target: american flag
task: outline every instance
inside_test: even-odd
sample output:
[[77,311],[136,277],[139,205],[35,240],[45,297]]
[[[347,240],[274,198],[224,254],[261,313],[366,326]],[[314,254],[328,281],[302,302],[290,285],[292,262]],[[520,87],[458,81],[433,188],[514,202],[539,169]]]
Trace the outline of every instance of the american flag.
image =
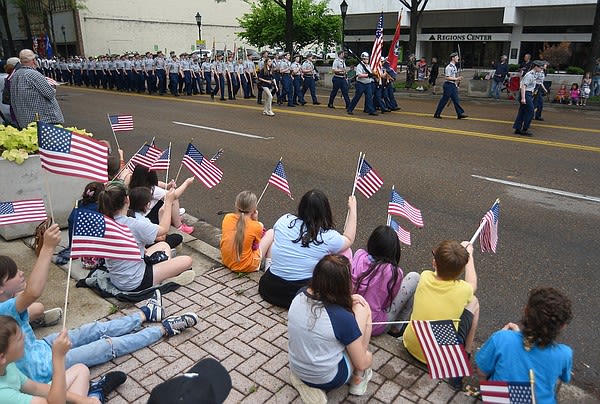
[[278,161],[275,168],[268,181],[268,183],[273,185],[281,190],[286,193],[289,197],[293,199],[292,197],[287,178],[282,161]]
[[367,198],[369,198],[376,192],[380,189],[383,183],[382,179],[367,161],[363,159],[360,167],[356,181],[356,188]]
[[153,145],[144,144],[140,149],[131,159],[127,164],[127,168],[131,171],[133,171],[137,165],[141,165],[147,168],[151,168],[155,163],[163,154],[162,150],[158,149]]
[[391,219],[390,220],[390,227],[395,231],[398,236],[399,240],[403,243],[407,245],[411,245],[411,236],[410,232],[402,228],[395,220]]
[[379,70],[381,62],[382,49],[383,45],[383,12],[381,12],[376,29],[375,34],[375,39],[373,45],[371,56],[369,63],[373,71]]
[[47,83],[51,86],[56,87],[60,84],[53,79],[49,77],[46,77],[46,79]]
[[528,382],[515,382],[493,381],[480,381],[480,390],[482,399],[484,403],[495,403],[518,404],[528,404],[532,403],[532,393],[531,384]]
[[96,257],[137,261],[141,260],[141,253],[139,248],[133,235],[128,227],[118,223],[112,219],[97,212],[83,209],[78,209],[75,218],[75,223],[73,233],[71,251],[71,257],[75,258],[82,257]]
[[17,224],[35,221],[42,221],[47,219],[47,216],[43,199],[30,199],[32,200],[27,200],[0,202],[0,226]]
[[150,171],[163,170],[167,170],[169,169],[170,161],[170,147],[163,151],[163,152],[161,156],[155,161],[149,169]]
[[182,164],[186,167],[209,189],[218,184],[221,180],[223,175],[222,171],[205,157],[190,143],[183,158]]
[[411,323],[427,361],[429,372],[432,379],[449,378],[467,376],[471,375],[471,367],[463,346],[459,343],[452,320],[424,321],[414,319]]
[[485,222],[480,234],[480,243],[482,252],[491,251],[495,253],[496,251],[498,239],[498,232],[499,210],[499,203],[497,200],[492,207],[485,215],[483,219]]
[[85,178],[93,181],[104,182],[108,181],[107,169],[108,147],[87,136],[82,135],[42,122],[38,122],[38,142],[40,154],[41,166],[48,171],[58,174]]
[[406,201],[392,188],[391,198],[388,207],[388,214],[393,215],[398,215],[406,218],[412,222],[415,226],[419,227],[423,227],[424,225],[420,209],[415,208]]
[[108,117],[113,131],[113,132],[130,131],[134,129],[133,119],[132,115],[113,115]]
[[221,148],[210,158],[210,162],[214,163],[217,160],[223,155],[225,149]]

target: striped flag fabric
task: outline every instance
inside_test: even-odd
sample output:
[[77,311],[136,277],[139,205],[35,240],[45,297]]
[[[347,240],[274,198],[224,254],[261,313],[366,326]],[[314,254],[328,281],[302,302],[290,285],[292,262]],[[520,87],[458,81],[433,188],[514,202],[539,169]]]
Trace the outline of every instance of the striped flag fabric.
[[43,199],[31,199],[29,200],[24,200],[0,202],[0,226],[17,224],[35,221],[43,221],[47,219],[47,216],[44,201]]
[[356,187],[367,199],[369,198],[380,189],[383,183],[383,180],[367,161],[363,159],[360,166],[357,177],[356,182]]
[[532,391],[530,382],[515,382],[493,381],[482,381],[480,383],[480,390],[482,399],[484,403],[524,404],[528,404],[532,403]]
[[217,160],[223,155],[225,149],[221,148],[210,158],[210,162],[214,163]]
[[56,174],[86,178],[92,181],[104,182],[108,181],[107,167],[108,151],[107,146],[89,137],[43,122],[37,122],[38,138],[41,166],[48,171]]
[[163,151],[163,152],[161,156],[155,161],[149,169],[151,171],[164,170],[168,170],[170,165],[170,151],[171,151],[170,147]]
[[379,17],[375,33],[375,39],[373,45],[369,62],[370,66],[373,71],[379,70],[381,62],[382,49],[383,45],[383,10]]
[[51,78],[46,76],[46,80],[49,85],[55,87],[56,87],[60,84],[59,83],[55,81],[55,80]]
[[150,169],[158,159],[162,156],[163,152],[159,149],[152,145],[144,144],[140,149],[130,160],[127,165],[128,170],[133,171],[137,165],[141,165],[146,168]]
[[399,240],[404,244],[409,245],[411,245],[411,236],[410,232],[402,228],[395,220],[391,219],[390,220],[390,227],[395,231],[398,236]]
[[429,372],[432,379],[451,378],[471,375],[471,366],[463,346],[459,343],[452,320],[440,320],[434,321],[412,320],[411,323],[427,361]]
[[199,150],[190,143],[183,158],[182,164],[186,167],[209,189],[220,183],[224,172],[220,169],[201,154]]
[[482,252],[487,252],[491,251],[495,253],[497,248],[498,238],[499,207],[499,203],[497,200],[493,205],[491,209],[485,214],[482,220],[486,222],[485,223],[480,234],[480,244]]
[[282,161],[278,161],[273,172],[269,178],[268,183],[273,185],[288,195],[293,200],[287,178]]
[[110,115],[109,119],[113,132],[130,131],[134,129],[133,119],[132,115]]
[[388,214],[401,216],[406,218],[413,223],[416,227],[423,227],[424,225],[421,213],[421,211],[411,205],[406,201],[392,188],[391,198],[388,204]]
[[72,239],[71,254],[71,258],[88,257],[93,257],[108,258],[120,260],[140,261],[142,257],[140,249],[133,235],[127,226],[118,223],[112,219],[97,212],[83,209],[77,209],[76,213]]

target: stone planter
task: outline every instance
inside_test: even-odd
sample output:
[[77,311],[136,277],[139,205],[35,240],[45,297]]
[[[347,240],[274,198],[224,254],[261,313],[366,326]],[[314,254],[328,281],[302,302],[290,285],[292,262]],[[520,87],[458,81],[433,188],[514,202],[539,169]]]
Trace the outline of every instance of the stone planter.
[[469,80],[468,82],[467,95],[471,97],[480,97],[485,98],[489,97],[491,88],[492,80]]
[[[82,178],[59,175],[47,172],[41,168],[39,155],[32,155],[21,165],[0,158],[0,172],[2,176],[2,185],[0,189],[0,201],[9,201],[40,198],[44,199],[48,216],[50,216],[50,204],[47,190],[50,189],[52,207],[55,221],[63,228],[68,226],[67,220],[76,200],[80,199],[86,184],[91,181]],[[4,226],[0,226],[0,234],[6,241],[33,235],[38,222],[32,222],[23,224]],[[48,182],[48,189],[45,185],[46,177]]]

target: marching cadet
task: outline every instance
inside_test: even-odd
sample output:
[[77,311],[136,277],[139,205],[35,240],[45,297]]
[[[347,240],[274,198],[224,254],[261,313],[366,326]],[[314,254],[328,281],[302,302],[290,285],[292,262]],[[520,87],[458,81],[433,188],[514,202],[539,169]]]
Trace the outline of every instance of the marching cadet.
[[253,89],[253,84],[256,79],[256,67],[252,58],[250,54],[247,54],[247,58],[244,62],[244,71],[243,82],[245,85],[243,84],[244,92],[244,98],[248,99],[249,98],[254,98]]
[[143,68],[146,80],[146,85],[148,93],[151,95],[156,91],[155,60],[151,52],[147,52],[145,58],[143,62]]
[[109,61],[108,64],[108,70],[109,76],[108,85],[111,90],[113,90],[117,85],[117,65],[114,56],[111,56]]
[[212,87],[213,70],[212,63],[207,56],[205,59],[202,63],[201,66],[202,75],[203,74],[206,85],[206,92],[207,94],[211,94],[213,90]]
[[235,90],[237,86],[238,88],[237,79],[235,75],[235,70],[233,60],[233,54],[227,53],[227,61],[225,64],[225,77],[227,82],[228,98],[230,100],[236,100],[235,94],[236,90]]
[[169,87],[171,94],[175,96],[179,96],[178,84],[180,76],[182,75],[180,63],[177,58],[176,54],[173,52],[171,52],[171,60],[167,64],[167,69],[169,76]]
[[97,80],[95,72],[96,68],[96,61],[94,57],[90,56],[88,62],[88,73],[90,84],[91,87],[95,87],[96,85]]
[[125,80],[125,89],[127,92],[134,91],[134,84],[133,61],[133,55],[129,54],[126,58],[124,62]]
[[164,95],[166,91],[166,73],[165,71],[166,63],[164,55],[162,51],[158,51],[157,56],[155,59],[154,73],[158,81],[158,91],[159,95]]
[[395,98],[394,93],[394,83],[398,74],[391,67],[389,62],[386,58],[382,66],[384,83],[384,87],[383,96],[387,106],[391,111],[396,111],[400,109]]
[[103,89],[107,89],[110,75],[109,66],[109,58],[106,54],[102,59],[102,68],[104,76],[102,84]]
[[124,87],[124,63],[125,57],[126,56],[122,55],[118,57],[117,57],[115,61],[116,69],[116,86],[118,91],[123,91]]
[[137,93],[141,93],[145,91],[145,79],[143,67],[143,63],[140,54],[135,52],[134,56],[133,65],[132,69],[134,73],[135,83],[135,90]]
[[328,106],[330,108],[335,108],[333,104],[334,100],[337,95],[338,91],[341,91],[343,98],[345,102],[345,109],[347,110],[350,104],[350,101],[348,91],[349,85],[347,79],[347,74],[345,62],[345,54],[344,50],[339,50],[337,56],[332,65],[332,71],[333,75],[332,80],[333,87],[329,97]]
[[100,56],[96,58],[95,65],[95,84],[96,88],[100,88],[101,87],[104,80],[104,74],[102,64],[102,56]]
[[378,115],[375,111],[373,103],[373,74],[369,64],[369,56],[368,52],[362,52],[360,61],[356,68],[356,92],[347,110],[348,114],[353,115],[353,111],[363,94],[365,95],[365,106],[364,110],[370,115]]
[[64,58],[60,57],[58,64],[58,74],[59,80],[57,81],[61,81],[67,83],[68,83],[67,68],[66,62]]
[[89,60],[84,57],[82,60],[82,76],[83,82],[87,88],[90,84],[89,71]]
[[183,75],[183,79],[179,86],[179,91],[183,93],[182,89],[184,90],[186,95],[191,96],[192,94],[192,78],[190,64],[190,60],[187,53],[182,53],[180,57],[181,70]]
[[518,113],[513,126],[515,134],[526,136],[533,136],[529,131],[529,127],[534,116],[534,109],[533,92],[536,86],[536,78],[544,68],[545,61],[536,60],[532,62],[533,68],[523,76],[520,82],[520,101]]
[[[234,97],[237,97],[237,93],[239,92],[240,88],[244,86],[243,82],[244,72],[244,62],[242,57],[238,57],[237,62],[234,66],[235,74],[238,84],[237,88],[234,89]],[[244,94],[244,98],[246,98],[245,89],[243,89]]]
[[78,86],[82,86],[82,63],[80,58],[76,57],[74,62],[73,65],[73,78],[74,84]]
[[67,79],[66,81],[70,84],[68,85],[73,85],[74,83],[74,63],[73,58],[68,58],[66,62],[66,67]]
[[383,94],[384,88],[383,70],[381,64],[385,61],[385,57],[380,57],[380,64],[373,72],[375,76],[374,79],[374,87],[373,98],[374,106],[376,110],[380,110],[382,114],[391,111],[386,105]]
[[300,55],[296,54],[294,57],[294,61],[291,65],[294,91],[293,102],[294,105],[305,105],[304,94],[302,91],[303,75],[302,70],[302,66],[300,62]]
[[198,93],[203,94],[201,82],[200,65],[197,56],[193,56],[190,66],[192,77],[192,94],[197,95]]
[[285,52],[282,58],[279,63],[279,69],[281,77],[281,99],[282,103],[287,101],[288,107],[295,107],[293,100],[293,86],[291,74],[292,70],[291,67],[290,56],[290,52]]
[[305,60],[302,65],[302,72],[304,80],[302,91],[304,97],[307,90],[310,90],[312,101],[315,106],[320,104],[316,96],[315,74],[316,74],[313,62],[313,57],[312,53],[308,53]]
[[211,99],[214,99],[220,88],[221,94],[220,100],[225,101],[224,93],[225,79],[224,74],[225,68],[223,60],[223,53],[217,53],[215,62],[213,62],[212,71],[213,69],[213,75],[215,78],[215,87],[211,94]]
[[433,117],[441,120],[441,114],[449,99],[452,100],[458,119],[463,119],[469,117],[464,113],[464,109],[460,106],[458,92],[458,86],[463,77],[458,75],[458,68],[456,67],[459,57],[457,52],[450,53],[450,61],[445,70],[445,81],[443,87],[443,95],[439,102]]

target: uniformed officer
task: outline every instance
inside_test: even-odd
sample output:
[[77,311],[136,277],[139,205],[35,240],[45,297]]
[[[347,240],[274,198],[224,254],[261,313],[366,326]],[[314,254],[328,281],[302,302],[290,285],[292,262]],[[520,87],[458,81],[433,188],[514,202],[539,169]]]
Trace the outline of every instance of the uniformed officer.
[[254,62],[252,59],[250,54],[247,54],[247,58],[244,62],[244,75],[242,78],[242,84],[244,91],[244,98],[248,99],[249,98],[254,98],[253,89],[253,84],[256,78],[256,67]]
[[272,72],[273,78],[275,85],[275,91],[276,101],[278,105],[282,105],[281,96],[281,82],[280,65],[281,59],[278,53],[275,53],[272,59]]
[[290,52],[285,52],[279,63],[279,69],[281,77],[281,99],[282,103],[287,101],[288,107],[295,107],[293,100],[293,84],[291,75],[292,71],[290,57]]
[[80,58],[76,57],[73,64],[73,78],[74,84],[78,86],[82,86],[82,63]]
[[132,69],[133,65],[133,55],[129,54],[124,61],[125,81],[125,85],[124,87],[126,91],[134,91],[134,74]]
[[178,84],[181,73],[181,69],[180,64],[175,53],[172,53],[171,60],[167,64],[167,69],[169,76],[169,88],[171,92],[174,96],[179,96]]
[[382,65],[383,73],[384,85],[383,96],[386,103],[388,109],[392,111],[396,111],[400,109],[394,95],[394,83],[397,77],[397,72],[391,67],[389,62],[386,58]]
[[215,78],[215,87],[211,94],[211,98],[214,99],[214,97],[218,92],[220,88],[221,94],[220,100],[226,100],[224,95],[225,93],[225,75],[224,77],[225,69],[225,65],[223,61],[224,56],[223,53],[218,53],[212,67],[213,67],[213,75]]
[[455,66],[459,59],[458,53],[454,52],[450,54],[450,61],[445,70],[445,81],[443,87],[443,95],[440,100],[434,114],[434,118],[441,119],[441,114],[449,99],[452,100],[458,119],[463,119],[469,117],[464,113],[464,109],[460,105],[458,93],[458,86],[463,77],[458,75],[458,68]]
[[124,89],[124,65],[125,57],[126,56],[122,55],[118,57],[117,57],[115,61],[116,69],[116,86],[118,91],[123,91]]
[[227,53],[227,60],[225,63],[225,78],[227,83],[228,97],[229,100],[236,100],[235,93],[238,86],[237,78],[235,74],[234,59],[233,53]]
[[348,114],[353,115],[353,111],[363,94],[365,95],[364,110],[370,115],[377,115],[373,103],[373,74],[369,64],[369,55],[366,51],[361,54],[361,63],[358,64],[356,68],[356,92],[348,107],[347,112]]
[[202,61],[201,68],[202,74],[203,74],[206,85],[206,92],[207,94],[211,94],[213,90],[212,85],[213,72],[212,63],[207,56],[203,62]]
[[532,63],[533,68],[522,77],[520,84],[520,104],[517,116],[513,125],[514,133],[525,136],[533,136],[528,130],[534,115],[533,92],[536,85],[536,75],[542,71],[545,62],[537,60]]
[[135,90],[138,93],[143,93],[145,90],[145,78],[143,66],[143,62],[141,56],[137,53],[135,53],[133,62],[132,71],[134,72],[135,82]]
[[109,76],[108,85],[111,90],[113,90],[117,85],[117,66],[115,58],[111,56],[109,61],[108,62],[108,70]]
[[342,49],[337,53],[337,57],[334,61],[332,65],[332,71],[333,75],[332,80],[333,87],[329,97],[328,106],[330,108],[334,108],[333,103],[338,92],[340,89],[345,102],[345,109],[347,110],[350,104],[350,101],[348,91],[349,85],[347,79],[347,75],[345,61],[345,53]]
[[197,56],[194,56],[191,61],[190,67],[192,76],[192,94],[197,95],[198,93],[203,94],[201,83],[200,65]]
[[[244,62],[242,57],[238,57],[237,61],[234,65],[235,75],[238,83],[237,88],[234,88],[234,97],[237,97],[237,95],[240,89],[243,85],[242,80],[244,76]],[[246,98],[245,95],[244,93],[244,98]],[[243,92],[245,93],[245,89]]]
[[155,61],[153,56],[151,52],[147,52],[143,67],[146,81],[147,90],[149,94],[153,94],[156,90]]
[[165,72],[166,65],[166,61],[163,52],[159,51],[155,60],[155,64],[154,69],[155,75],[158,81],[158,91],[159,95],[164,95],[166,91],[166,70]]
[[293,84],[294,91],[293,102],[294,105],[305,105],[304,95],[302,91],[303,76],[302,71],[302,66],[300,62],[300,55],[296,54],[294,57],[294,61],[291,65]]
[[[181,70],[183,75],[183,89],[186,95],[191,96],[192,94],[192,77],[191,73],[190,60],[187,53],[184,53],[180,55]],[[179,91],[183,90],[180,82]]]
[[107,89],[108,87],[110,75],[109,66],[109,58],[107,55],[102,58],[102,68],[104,76],[103,75],[104,78],[102,83],[103,89]]
[[302,91],[304,97],[307,90],[310,90],[312,101],[315,106],[320,104],[316,96],[315,71],[313,61],[313,57],[312,53],[308,53],[305,60],[302,65],[302,71],[304,79]]

